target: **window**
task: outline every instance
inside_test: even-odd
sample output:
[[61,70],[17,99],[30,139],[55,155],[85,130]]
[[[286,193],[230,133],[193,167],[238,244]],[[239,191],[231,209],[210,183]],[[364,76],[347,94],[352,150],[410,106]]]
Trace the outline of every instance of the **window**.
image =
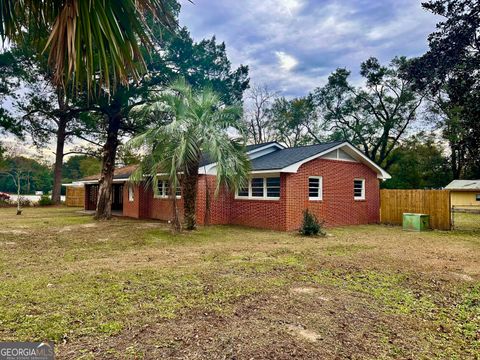
[[309,177],[309,200],[322,200],[323,196],[323,190],[322,177],[318,176],[314,176],[316,177]]
[[252,178],[251,181],[251,196],[254,197],[263,197],[264,195],[264,178]]
[[258,178],[253,178],[248,181],[248,185],[242,188],[238,189],[236,196],[237,198],[258,199],[263,199],[276,200],[280,198],[280,177],[256,177]]
[[476,194],[476,201],[479,201],[480,203],[480,194]]
[[[169,181],[167,180],[163,180],[159,179],[158,182],[158,191],[157,195],[154,195],[154,197],[159,198],[168,198],[170,194],[170,188]],[[181,190],[179,186],[176,189],[176,196],[178,199],[181,195]]]
[[249,187],[248,182],[246,186],[247,187],[240,188],[238,189],[237,196],[240,197],[248,197],[249,195]]
[[134,189],[132,185],[129,185],[128,188],[128,196],[129,202],[133,202],[134,200]]
[[365,198],[365,180],[363,179],[355,179],[354,182],[354,199],[357,200],[364,200]]
[[271,178],[266,178],[266,196],[270,198],[279,198],[280,196],[280,177],[273,177]]

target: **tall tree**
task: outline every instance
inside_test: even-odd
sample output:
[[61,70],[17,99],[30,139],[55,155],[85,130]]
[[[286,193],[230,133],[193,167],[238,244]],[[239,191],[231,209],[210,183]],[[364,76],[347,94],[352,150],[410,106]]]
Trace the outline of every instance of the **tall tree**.
[[161,37],[162,28],[161,24],[152,24],[152,30],[156,36],[155,48],[162,48],[161,52],[153,53],[147,63],[148,72],[138,81],[132,80],[128,87],[118,87],[116,92],[112,95],[105,93],[98,101],[94,116],[100,118],[97,122],[104,131],[102,154],[103,161],[96,214],[96,219],[107,219],[111,217],[111,187],[118,148],[121,144],[120,139],[126,135],[130,136],[142,132],[153,119],[147,118],[133,118],[129,116],[130,110],[134,107],[149,101],[152,93],[156,90],[160,90],[178,76],[182,76],[195,88],[207,86],[217,92],[225,104],[231,104],[241,101],[243,92],[248,86],[248,67],[242,66],[236,69],[232,69],[226,53],[224,44],[216,44],[215,38],[197,43],[193,42],[187,30],[183,29],[175,36],[167,32]]
[[[207,156],[216,164],[217,194],[221,186],[225,186],[235,189],[246,181],[248,175],[249,163],[244,147],[245,136],[238,141],[230,138],[229,130],[236,129],[240,134],[246,135],[241,120],[241,107],[237,105],[226,105],[220,100],[220,96],[208,88],[195,91],[183,81],[178,81],[171,87],[169,92],[164,93],[154,102],[136,109],[137,116],[148,117],[155,119],[163,118],[165,111],[173,121],[165,125],[153,126],[143,134],[131,140],[130,145],[134,147],[143,147],[146,151],[146,155],[142,161],[139,169],[132,178],[136,182],[143,180],[145,176],[164,172],[168,174],[171,196],[175,204],[175,190],[180,183],[184,204],[185,228],[192,231],[196,225],[196,198],[198,182],[198,170],[202,156]],[[174,205],[174,229],[179,230],[178,216]],[[157,190],[157,176],[150,176],[149,180]]]
[[432,189],[441,188],[447,185],[451,180],[451,176],[449,169],[448,159],[444,154],[443,148],[432,134],[427,134],[421,132],[401,141],[400,145],[391,152],[392,164],[389,170],[392,178],[382,183],[382,187],[386,188],[403,189]]
[[9,51],[0,53],[0,133],[9,132],[21,137],[23,128],[21,124],[4,105],[4,101],[7,99],[13,99],[17,97],[17,91],[20,86],[20,81],[25,73],[24,64],[22,60],[17,58]]
[[[21,1],[5,0],[0,7],[0,36],[24,48],[26,39],[40,51],[49,48],[48,64],[51,70],[51,79],[54,85],[58,108],[55,115],[50,114],[45,116],[57,124],[55,129],[57,140],[55,171],[55,184],[52,197],[55,202],[60,202],[61,171],[65,141],[68,134],[67,126],[72,119],[68,96],[73,90],[77,91],[85,85],[89,98],[91,89],[95,86],[97,91],[112,94],[116,89],[118,84],[128,85],[130,79],[138,80],[141,73],[147,69],[143,58],[144,48],[151,49],[153,36],[146,19],[153,17],[156,22],[169,26],[173,25],[171,0],[159,0],[124,1],[120,2],[96,0],[86,1],[73,0],[53,1]],[[10,118],[0,114],[0,121],[12,127]]]
[[480,2],[473,0],[431,0],[421,4],[424,8],[444,18],[437,25],[437,31],[429,35],[429,49],[426,54],[414,60],[408,68],[408,76],[415,81],[420,90],[427,90],[436,110],[442,115],[441,122],[444,136],[450,146],[450,162],[454,178],[471,177],[480,177],[480,107]]
[[289,147],[292,147],[309,144],[316,140],[321,141],[321,136],[317,130],[317,115],[312,96],[308,96],[289,100],[283,97],[275,99],[269,111],[270,125],[273,130],[273,139],[282,143]]
[[32,49],[35,45],[30,35],[25,33],[23,43],[11,45],[9,51],[0,55],[0,59],[4,58],[11,60],[3,67],[9,70],[5,76],[5,83],[11,83],[16,82],[21,90],[18,95],[14,93],[9,94],[9,98],[14,114],[14,121],[21,126],[25,133],[29,134],[37,147],[42,147],[54,138],[55,144],[54,182],[52,193],[52,200],[58,205],[61,200],[61,176],[65,144],[75,137],[84,138],[84,131],[89,127],[88,131],[93,131],[94,127],[87,123],[80,122],[80,113],[86,110],[75,99],[67,97],[63,87],[54,84],[53,72],[48,65],[48,60],[46,56],[35,53]]
[[416,118],[417,112],[424,97],[413,91],[412,82],[402,77],[402,71],[408,62],[405,57],[394,58],[389,66],[382,66],[377,59],[372,57],[361,64],[361,74],[365,81],[365,86],[361,88],[354,87],[349,81],[350,71],[343,69],[338,69],[329,76],[328,83],[323,87],[316,89],[314,96],[319,110],[325,121],[326,130],[342,134],[343,138],[361,147],[367,156],[388,170],[392,162],[388,160],[391,153],[405,134],[409,126]]
[[270,109],[273,102],[277,97],[277,93],[269,90],[267,86],[263,85],[253,85],[248,91],[245,97],[244,110],[244,121],[247,127],[249,140],[255,144],[259,144],[273,140],[272,127],[272,120],[270,114]]

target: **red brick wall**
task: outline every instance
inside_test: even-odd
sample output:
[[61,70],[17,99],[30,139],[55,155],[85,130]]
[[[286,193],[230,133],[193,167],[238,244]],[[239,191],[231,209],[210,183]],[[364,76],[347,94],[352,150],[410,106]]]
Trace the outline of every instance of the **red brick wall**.
[[281,174],[280,187],[281,185],[280,200],[259,200],[237,199],[232,198],[230,223],[233,224],[284,231],[286,230],[286,196],[287,192],[286,187],[286,174]]
[[[307,208],[313,212],[319,219],[325,221],[325,226],[334,226],[373,223],[379,222],[379,181],[375,172],[362,163],[322,159],[317,159],[302,165],[297,173],[287,175],[287,209],[286,230],[293,230],[298,229],[301,223],[303,210]],[[308,176],[323,176],[323,201],[308,201]],[[365,178],[365,200],[354,200],[353,184],[354,178]]]
[[[123,216],[131,217],[136,218],[140,218],[140,196],[141,190],[139,185],[132,185],[126,182],[123,188]],[[134,201],[129,201],[129,197],[128,195],[130,186],[132,186],[134,190]]]
[[[199,175],[197,202],[197,223],[201,225],[205,224],[206,202],[206,182],[210,193],[210,211],[209,224],[233,224],[284,231],[297,230],[301,223],[303,210],[308,208],[321,220],[325,221],[325,226],[334,226],[373,223],[379,222],[379,181],[375,172],[363,164],[353,162],[322,159],[316,159],[301,166],[296,174],[281,174],[281,189],[280,200],[255,200],[235,199],[233,194],[224,189],[220,191],[219,196],[215,198],[216,177],[211,175]],[[151,218],[167,221],[172,219],[172,203],[171,199],[154,198],[152,188],[145,189],[143,184],[134,186],[134,202],[128,202],[128,184],[124,188],[123,215],[138,218]],[[308,201],[308,176],[323,176],[323,201]],[[353,189],[353,182],[355,178],[365,178],[365,200],[358,201],[354,200]],[[180,218],[183,219],[183,199],[177,199]]]
[[[160,198],[153,198],[153,190],[150,190],[148,194],[151,199],[150,214],[150,218],[158,219],[164,221],[169,221],[173,219],[173,203],[172,199]],[[183,221],[183,198],[179,199],[176,199],[176,202],[180,221]]]
[[[233,198],[233,194],[229,192],[224,188],[220,190],[217,196],[215,195],[216,183],[216,177],[212,175],[200,175],[199,177],[197,193],[197,203],[196,220],[199,225],[212,224],[227,224],[230,222],[231,212],[231,203]],[[207,189],[208,187],[209,201],[209,208],[208,217],[206,217],[207,209]]]

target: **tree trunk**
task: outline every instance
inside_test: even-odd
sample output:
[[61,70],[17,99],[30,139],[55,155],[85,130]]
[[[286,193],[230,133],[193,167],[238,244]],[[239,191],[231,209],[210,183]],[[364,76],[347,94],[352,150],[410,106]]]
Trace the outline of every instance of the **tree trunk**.
[[62,172],[64,152],[64,149],[66,134],[67,119],[65,117],[61,116],[58,123],[58,127],[56,135],[56,150],[55,157],[54,174],[54,178],[52,194],[52,200],[54,204],[60,204],[61,200],[61,192]]
[[194,230],[196,226],[196,201],[197,195],[198,173],[198,168],[199,164],[198,161],[189,165],[187,169],[187,174],[185,174],[183,185],[184,206],[185,228],[188,230]]
[[66,136],[66,131],[67,125],[69,121],[67,114],[67,104],[65,98],[65,94],[63,88],[59,87],[57,89],[57,99],[59,111],[60,115],[58,119],[58,128],[56,134],[56,151],[55,156],[54,175],[54,179],[52,193],[52,200],[56,205],[60,204],[61,200],[61,190],[62,172],[64,152],[64,148]]
[[22,212],[21,207],[21,201],[20,197],[21,189],[21,176],[19,172],[17,172],[17,182],[16,180],[17,186],[17,210],[16,215],[21,215]]
[[102,166],[101,175],[99,183],[98,195],[95,219],[100,220],[106,220],[111,219],[112,191],[112,187],[115,165],[115,161],[118,144],[118,135],[121,123],[121,115],[119,111],[115,115],[109,116],[108,121],[107,139],[102,151]]

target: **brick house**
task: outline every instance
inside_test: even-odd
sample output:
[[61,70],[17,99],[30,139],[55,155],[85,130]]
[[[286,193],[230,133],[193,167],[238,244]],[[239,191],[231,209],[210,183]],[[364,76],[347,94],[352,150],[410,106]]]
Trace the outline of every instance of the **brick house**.
[[[247,146],[247,153],[251,161],[251,175],[247,187],[234,193],[222,190],[218,196],[214,197],[216,164],[204,159],[199,169],[199,174],[196,217],[198,224],[234,224],[285,231],[298,229],[301,223],[303,210],[308,208],[328,226],[376,223],[379,221],[379,182],[391,176],[369,159],[359,150],[347,142],[336,142],[291,148],[285,148],[277,142],[269,143]],[[155,196],[153,190],[144,184],[136,185],[129,184],[128,178],[136,167],[128,166],[114,171],[112,209],[126,217],[159,219],[166,221],[172,219],[172,199],[168,197],[168,181],[159,174],[159,193]],[[98,175],[81,180],[85,187],[85,210],[95,210],[98,187]],[[176,200],[181,213],[183,202],[180,189],[177,189]]]

